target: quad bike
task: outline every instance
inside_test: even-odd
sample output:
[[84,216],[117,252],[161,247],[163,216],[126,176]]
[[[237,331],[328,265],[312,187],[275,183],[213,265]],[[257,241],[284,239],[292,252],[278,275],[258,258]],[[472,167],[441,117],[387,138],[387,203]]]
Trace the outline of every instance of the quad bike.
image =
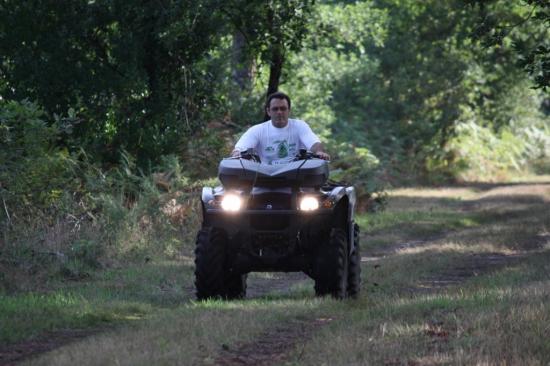
[[356,196],[354,187],[329,182],[328,162],[304,150],[290,163],[282,165],[264,165],[250,149],[238,158],[226,158],[220,162],[218,176],[223,186],[214,188],[204,187],[202,191],[202,226],[197,236],[195,254],[195,277],[196,295],[199,300],[211,298],[236,299],[245,297],[247,274],[251,272],[303,272],[315,281],[315,292],[317,296],[330,295],[335,298],[357,297],[360,290],[359,226],[354,222],[354,211]]

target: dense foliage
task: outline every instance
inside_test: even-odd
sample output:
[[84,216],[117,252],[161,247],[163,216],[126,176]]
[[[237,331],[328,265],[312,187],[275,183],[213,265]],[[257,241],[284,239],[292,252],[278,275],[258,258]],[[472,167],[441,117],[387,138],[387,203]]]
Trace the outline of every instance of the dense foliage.
[[[516,65],[519,57],[511,42],[490,49],[474,38],[479,27],[477,14],[471,12],[471,7],[461,1],[427,1],[423,2],[386,0],[374,2],[360,2],[344,5],[323,5],[318,7],[318,14],[304,51],[294,57],[293,74],[288,80],[288,87],[306,106],[303,113],[341,139],[357,146],[366,147],[380,159],[384,169],[389,169],[396,180],[424,178],[428,180],[454,178],[469,164],[456,164],[456,149],[452,149],[450,143],[461,130],[459,126],[470,123],[485,127],[497,134],[504,128],[517,135],[528,126],[547,134],[548,113],[541,110],[546,95],[531,90],[524,71]],[[535,36],[541,36],[549,32],[537,26],[532,30]],[[547,146],[534,155],[548,155]],[[492,149],[489,145],[483,144],[484,149]],[[487,175],[476,178],[481,179],[491,177]]]
[[524,68],[532,78],[536,87],[545,90],[550,86],[550,43],[548,30],[550,25],[550,3],[545,0],[524,0],[520,2],[515,2],[492,0],[467,0],[477,11],[479,18],[478,25],[474,33],[475,39],[481,39],[486,46],[500,46],[506,42],[512,42],[514,49],[518,55],[518,64]]

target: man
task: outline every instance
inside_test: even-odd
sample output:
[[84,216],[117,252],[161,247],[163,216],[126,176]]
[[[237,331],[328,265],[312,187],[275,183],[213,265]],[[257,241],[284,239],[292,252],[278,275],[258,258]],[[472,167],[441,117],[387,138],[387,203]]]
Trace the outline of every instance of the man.
[[248,129],[239,140],[236,144],[232,154],[234,156],[240,156],[240,153],[252,147],[260,158],[263,163],[272,165],[285,164],[293,160],[298,153],[300,149],[306,149],[316,154],[323,159],[329,160],[330,156],[324,152],[323,147],[319,139],[312,131],[308,124],[301,120],[293,119],[289,119],[291,104],[290,98],[285,94],[281,92],[277,92],[268,96],[265,106],[267,115],[272,119],[256,125]]

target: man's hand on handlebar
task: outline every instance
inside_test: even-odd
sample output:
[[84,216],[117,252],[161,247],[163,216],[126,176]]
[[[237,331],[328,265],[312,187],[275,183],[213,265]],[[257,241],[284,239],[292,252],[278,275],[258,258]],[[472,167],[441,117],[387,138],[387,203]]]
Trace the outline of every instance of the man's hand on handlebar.
[[321,159],[329,161],[330,159],[330,155],[324,152],[319,151],[317,152],[308,151],[304,149],[300,149],[299,153],[295,157],[294,161],[301,160],[306,160],[314,158],[319,159]]
[[261,163],[261,161],[260,157],[256,154],[255,153],[254,149],[250,148],[245,151],[235,150],[231,153],[231,157],[236,158],[244,159],[254,161],[260,163]]
[[324,160],[330,160],[330,155],[325,152],[324,151],[322,143],[318,142],[317,142],[313,144],[310,149],[316,156],[316,157],[320,158]]
[[319,151],[315,153],[316,156],[324,160],[330,160],[330,155],[324,152],[320,151]]

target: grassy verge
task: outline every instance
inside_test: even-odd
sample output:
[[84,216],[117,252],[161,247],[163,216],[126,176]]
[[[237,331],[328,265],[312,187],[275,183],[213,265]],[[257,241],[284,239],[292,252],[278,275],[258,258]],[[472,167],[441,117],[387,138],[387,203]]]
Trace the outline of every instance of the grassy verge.
[[159,309],[175,307],[190,297],[192,268],[190,262],[171,262],[136,264],[123,268],[91,273],[91,277],[84,281],[51,283],[52,288],[44,293],[34,292],[0,297],[0,343],[7,344],[40,336],[45,333],[70,328],[95,328],[147,317]]

